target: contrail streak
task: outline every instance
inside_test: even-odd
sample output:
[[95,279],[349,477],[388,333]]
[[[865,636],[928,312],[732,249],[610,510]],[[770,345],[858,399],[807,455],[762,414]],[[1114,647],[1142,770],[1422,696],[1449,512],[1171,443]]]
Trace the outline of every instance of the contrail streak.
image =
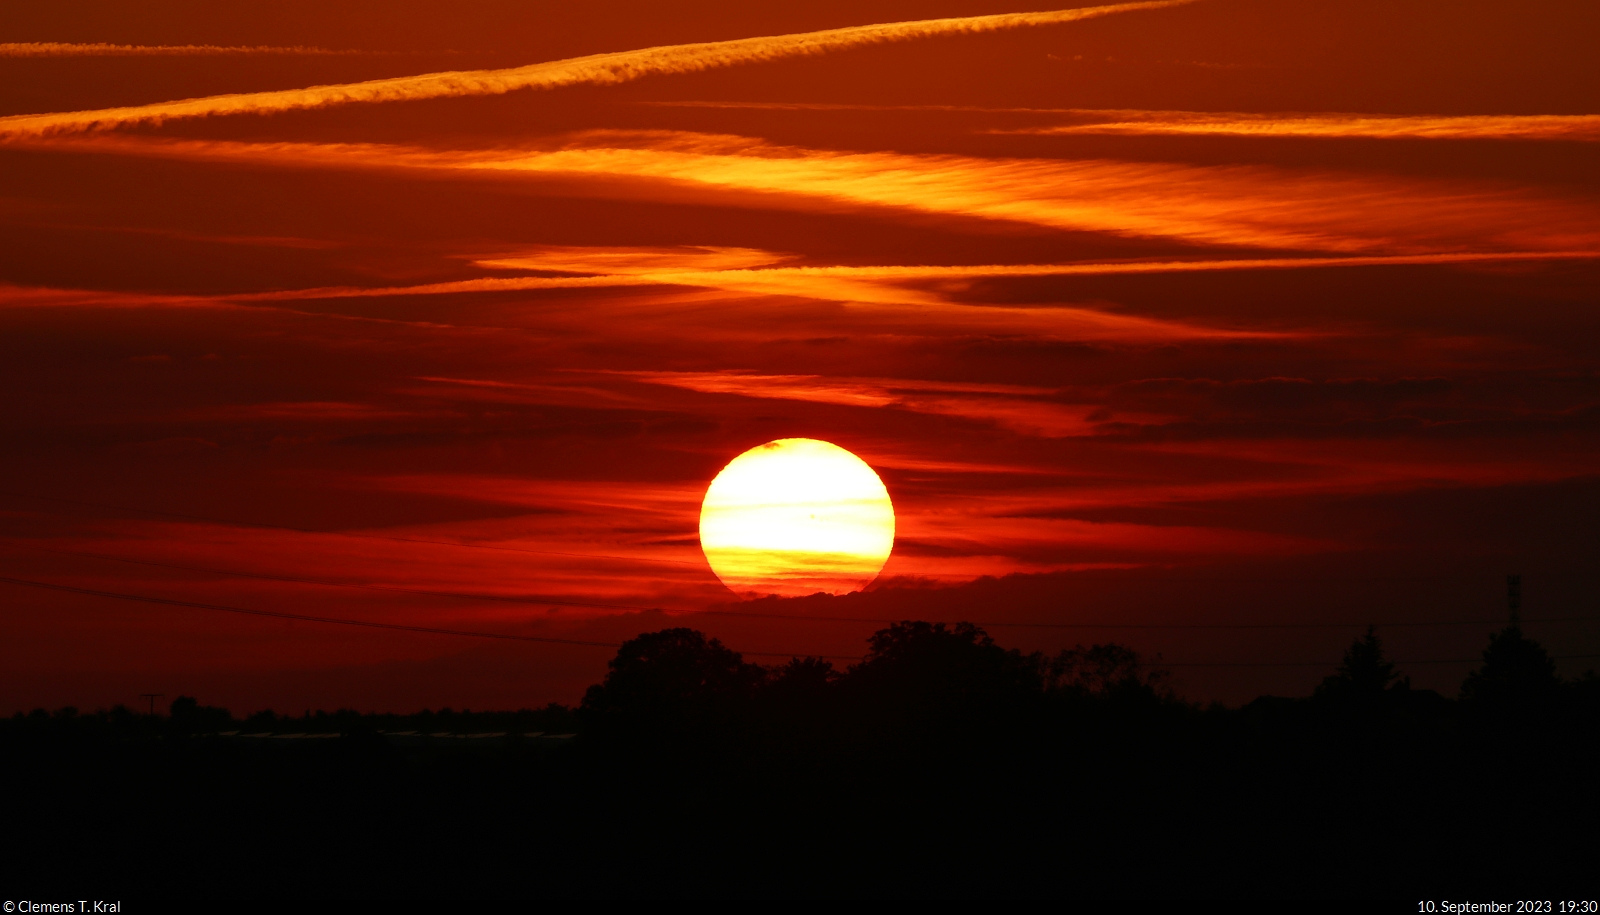
[[1087,123],[988,131],[1003,134],[1056,135],[1099,134],[1130,135],[1177,135],[1317,138],[1530,140],[1600,142],[1600,115],[1523,115],[1401,116],[1349,114],[1266,114],[1215,112],[1084,110],[1065,112],[1095,118]]
[[901,111],[994,114],[1056,114],[1072,116],[1075,123],[984,131],[993,134],[1038,135],[1109,134],[1120,135],[1204,135],[1261,137],[1462,139],[1600,141],[1600,115],[1467,115],[1461,116],[1328,113],[1264,113],[934,105],[887,105],[836,103],[694,101],[647,101],[638,104],[659,107],[811,111]]
[[796,34],[666,46],[588,56],[507,69],[445,72],[291,90],[223,95],[129,107],[0,118],[0,136],[38,136],[176,119],[245,113],[260,114],[351,104],[502,94],[521,89],[548,88],[582,84],[616,84],[655,74],[675,74],[831,52],[844,49],[945,35],[973,34],[1071,22],[1126,12],[1184,5],[1195,0],[1151,0],[1068,10],[937,19],[858,26]]
[[218,56],[241,55],[347,55],[372,53],[358,50],[333,50],[302,46],[277,47],[273,46],[161,45],[124,45],[104,43],[22,42],[0,43],[0,57],[153,56]]

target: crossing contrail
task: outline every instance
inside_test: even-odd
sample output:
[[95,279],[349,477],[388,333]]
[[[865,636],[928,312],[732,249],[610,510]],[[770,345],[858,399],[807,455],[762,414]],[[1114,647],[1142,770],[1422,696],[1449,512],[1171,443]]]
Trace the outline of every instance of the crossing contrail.
[[229,46],[207,45],[126,45],[105,43],[27,42],[0,42],[0,57],[102,57],[157,56],[330,55],[347,55],[371,53],[366,51],[334,50],[302,46]]
[[615,84],[657,74],[675,74],[831,52],[850,48],[946,35],[973,34],[1071,22],[1121,13],[1185,5],[1196,0],[1153,0],[1057,11],[1003,14],[876,24],[785,35],[665,46],[587,56],[506,69],[444,72],[290,90],[231,94],[124,107],[0,118],[0,137],[23,137],[111,128],[123,125],[160,123],[166,120],[236,114],[264,114],[337,105],[500,94],[522,89],[551,88],[583,84]]

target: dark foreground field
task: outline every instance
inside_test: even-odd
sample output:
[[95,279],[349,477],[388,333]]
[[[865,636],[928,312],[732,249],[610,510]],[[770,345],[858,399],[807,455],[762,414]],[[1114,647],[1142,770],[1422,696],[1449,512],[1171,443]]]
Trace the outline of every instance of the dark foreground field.
[[[629,642],[581,708],[498,714],[259,716],[243,721],[181,699],[168,715],[36,713],[2,723],[9,894],[37,898],[244,897],[1222,897],[1590,899],[1598,893],[1600,692],[1595,679],[1560,683],[1514,629],[1500,635],[1460,701],[1411,689],[1384,664],[1375,641],[1354,644],[1344,666],[1309,700],[1262,699],[1240,710],[1194,708],[1170,697],[1130,653],[1111,645],[1044,658],[1004,651],[975,630],[904,623],[875,637],[868,660],[840,676],[816,661],[763,670],[687,630],[667,630]],[[311,732],[337,737],[244,736]]]

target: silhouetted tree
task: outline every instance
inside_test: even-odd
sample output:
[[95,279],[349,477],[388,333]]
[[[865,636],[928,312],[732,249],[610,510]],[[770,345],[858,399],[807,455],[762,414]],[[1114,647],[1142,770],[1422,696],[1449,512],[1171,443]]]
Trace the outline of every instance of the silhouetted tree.
[[1393,663],[1386,658],[1374,626],[1369,626],[1363,636],[1356,638],[1346,650],[1336,673],[1325,678],[1315,691],[1316,698],[1347,703],[1378,703],[1388,691],[1409,689],[1410,680],[1397,672]]
[[1109,643],[1063,650],[1044,664],[1045,688],[1048,693],[1059,698],[1074,699],[1121,699],[1156,700],[1170,698],[1170,689],[1165,682],[1168,672],[1145,669],[1137,652],[1122,645]]
[[1561,681],[1557,675],[1554,662],[1543,647],[1524,636],[1518,627],[1509,627],[1491,636],[1489,644],[1483,653],[1483,666],[1467,674],[1461,690],[1462,699],[1476,706],[1502,709],[1540,705],[1553,699],[1560,691]]
[[835,687],[839,677],[831,662],[818,657],[792,658],[784,665],[770,669],[765,682],[759,691],[758,713],[769,734],[780,741],[815,738],[820,733],[833,731],[828,725],[834,710]]
[[168,725],[171,732],[179,734],[191,734],[223,730],[234,722],[230,713],[226,708],[201,706],[194,697],[180,696],[170,704]]
[[830,683],[839,678],[831,662],[817,657],[793,658],[786,664],[770,671],[764,690],[770,695],[805,700],[816,700],[825,692]]
[[674,628],[639,636],[623,644],[611,662],[604,681],[588,689],[579,712],[586,721],[605,729],[623,728],[656,731],[677,729],[694,730],[727,725],[767,676],[765,668],[744,662],[740,654],[690,628]]
[[999,647],[982,629],[964,622],[953,625],[906,621],[877,632],[869,640],[869,655],[846,673],[840,686],[880,722],[900,722],[913,729],[937,725],[969,726],[982,718],[992,719],[997,713],[1016,710],[1041,697],[1043,686],[1038,659]]

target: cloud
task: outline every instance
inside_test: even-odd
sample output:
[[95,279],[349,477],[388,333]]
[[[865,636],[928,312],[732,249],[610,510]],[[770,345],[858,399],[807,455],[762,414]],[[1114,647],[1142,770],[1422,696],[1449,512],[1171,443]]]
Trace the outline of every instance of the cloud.
[[[1144,341],[1278,339],[1297,335],[1287,331],[1254,331],[1146,317],[1071,305],[1008,307],[955,302],[938,293],[899,285],[908,281],[969,280],[993,277],[1070,275],[1074,273],[1143,272],[1093,269],[1077,270],[1075,265],[876,267],[816,267],[713,271],[670,271],[593,276],[484,278],[400,287],[331,287],[236,294],[225,298],[241,303],[350,298],[502,292],[545,289],[631,287],[670,285],[703,287],[734,294],[793,297],[843,303],[857,311],[859,317],[892,325],[913,324],[919,332],[1008,332],[1079,340]],[[557,269],[547,261],[543,269]]]
[[1291,419],[1303,425],[1357,421],[1380,421],[1399,418],[1416,419],[1430,415],[1460,416],[1461,406],[1449,400],[1460,386],[1443,377],[1353,378],[1314,380],[1291,376],[1223,381],[1201,378],[1156,378],[1125,382],[1103,393],[1109,408],[1130,408],[1184,417],[1190,422]]
[[[830,266],[716,270],[650,270],[649,263],[630,263],[627,273],[592,276],[488,277],[402,287],[331,287],[238,294],[224,298],[241,303],[399,296],[499,293],[542,289],[672,286],[696,286],[732,294],[801,298],[840,303],[852,310],[857,327],[914,327],[917,333],[1021,333],[1042,338],[1154,343],[1187,341],[1280,340],[1314,335],[1320,332],[1277,329],[1259,330],[1145,316],[1070,304],[1050,304],[1021,307],[990,305],[967,295],[953,300],[950,285],[993,279],[1412,265],[1484,264],[1597,258],[1600,252],[1493,252],[1424,255],[1101,262],[1017,265]],[[476,262],[506,268],[521,266],[551,271],[614,267],[616,262],[602,248],[596,254]],[[915,288],[914,283],[940,283],[944,289]]]
[[[1198,245],[1328,252],[1349,257],[1443,255],[1475,260],[1485,254],[1583,256],[1600,250],[1600,202],[1575,193],[1560,195],[1502,181],[1413,177],[1258,165],[1201,166],[1156,162],[1004,158],[822,150],[770,145],[758,139],[674,131],[590,131],[549,140],[536,149],[441,150],[376,144],[245,143],[100,137],[29,141],[35,145],[208,161],[248,161],[295,168],[320,167],[432,171],[556,183],[565,195],[694,202],[704,205],[851,212],[867,209],[1007,222],[1049,229],[1173,240]],[[482,288],[516,288],[496,279]],[[838,282],[861,278],[835,271]],[[571,280],[572,285],[602,285],[593,280]],[[1262,266],[1246,259],[1235,270]]]
[[794,400],[873,408],[889,407],[927,414],[952,416],[991,423],[1028,436],[1061,437],[1095,434],[1094,424],[1085,419],[1095,406],[1064,404],[1038,399],[1055,394],[1051,389],[1003,384],[975,384],[887,378],[833,378],[815,375],[766,375],[730,372],[619,371],[605,373],[700,392],[785,400]]
[[1117,110],[1063,110],[1087,119],[1086,123],[990,131],[999,134],[1052,135],[1098,134],[1127,135],[1185,135],[1319,138],[1544,140],[1588,142],[1600,141],[1600,115],[1518,115],[1406,116],[1362,114],[1258,114],[1254,113]]
[[[237,295],[230,298],[240,301],[444,294],[562,288],[662,285],[705,286],[733,291],[886,304],[940,304],[943,298],[914,290],[893,291],[880,284],[913,281],[1090,275],[1118,275],[1349,267],[1497,263],[1600,258],[1600,251],[1551,251],[1543,252],[1473,252],[1343,257],[1128,261],[1012,265],[828,266],[710,271],[640,268],[613,275],[562,277],[490,277],[402,287],[330,287]],[[603,266],[603,262],[516,259],[474,261],[476,265],[508,269],[519,267],[554,271]]]
[[620,83],[650,75],[686,73],[944,35],[974,34],[1071,22],[1120,13],[1184,5],[1194,0],[1156,0],[1077,9],[886,23],[794,34],[665,46],[587,56],[508,69],[446,72],[290,90],[233,94],[117,108],[0,118],[0,136],[34,136],[229,114],[263,114],[341,105],[499,94],[524,89],[546,89],[581,84],[600,85]]
[[1172,239],[1194,244],[1371,254],[1459,253],[1470,250],[1600,250],[1596,205],[1580,197],[1557,197],[1495,182],[1415,178],[1250,165],[1206,166],[1109,160],[1000,159],[877,152],[856,153],[768,146],[700,135],[596,134],[573,138],[567,147],[518,155],[508,152],[464,155],[453,168],[594,179],[650,178],[728,194],[753,195],[744,204],[779,208],[798,197],[811,206],[876,207],[1021,223],[1056,229]]
[[695,272],[750,269],[792,259],[793,255],[789,255],[749,248],[718,246],[639,247],[635,246],[564,246],[542,245],[517,252],[472,259],[475,266],[493,269],[539,270],[564,272],[622,275],[656,274],[677,271]]

